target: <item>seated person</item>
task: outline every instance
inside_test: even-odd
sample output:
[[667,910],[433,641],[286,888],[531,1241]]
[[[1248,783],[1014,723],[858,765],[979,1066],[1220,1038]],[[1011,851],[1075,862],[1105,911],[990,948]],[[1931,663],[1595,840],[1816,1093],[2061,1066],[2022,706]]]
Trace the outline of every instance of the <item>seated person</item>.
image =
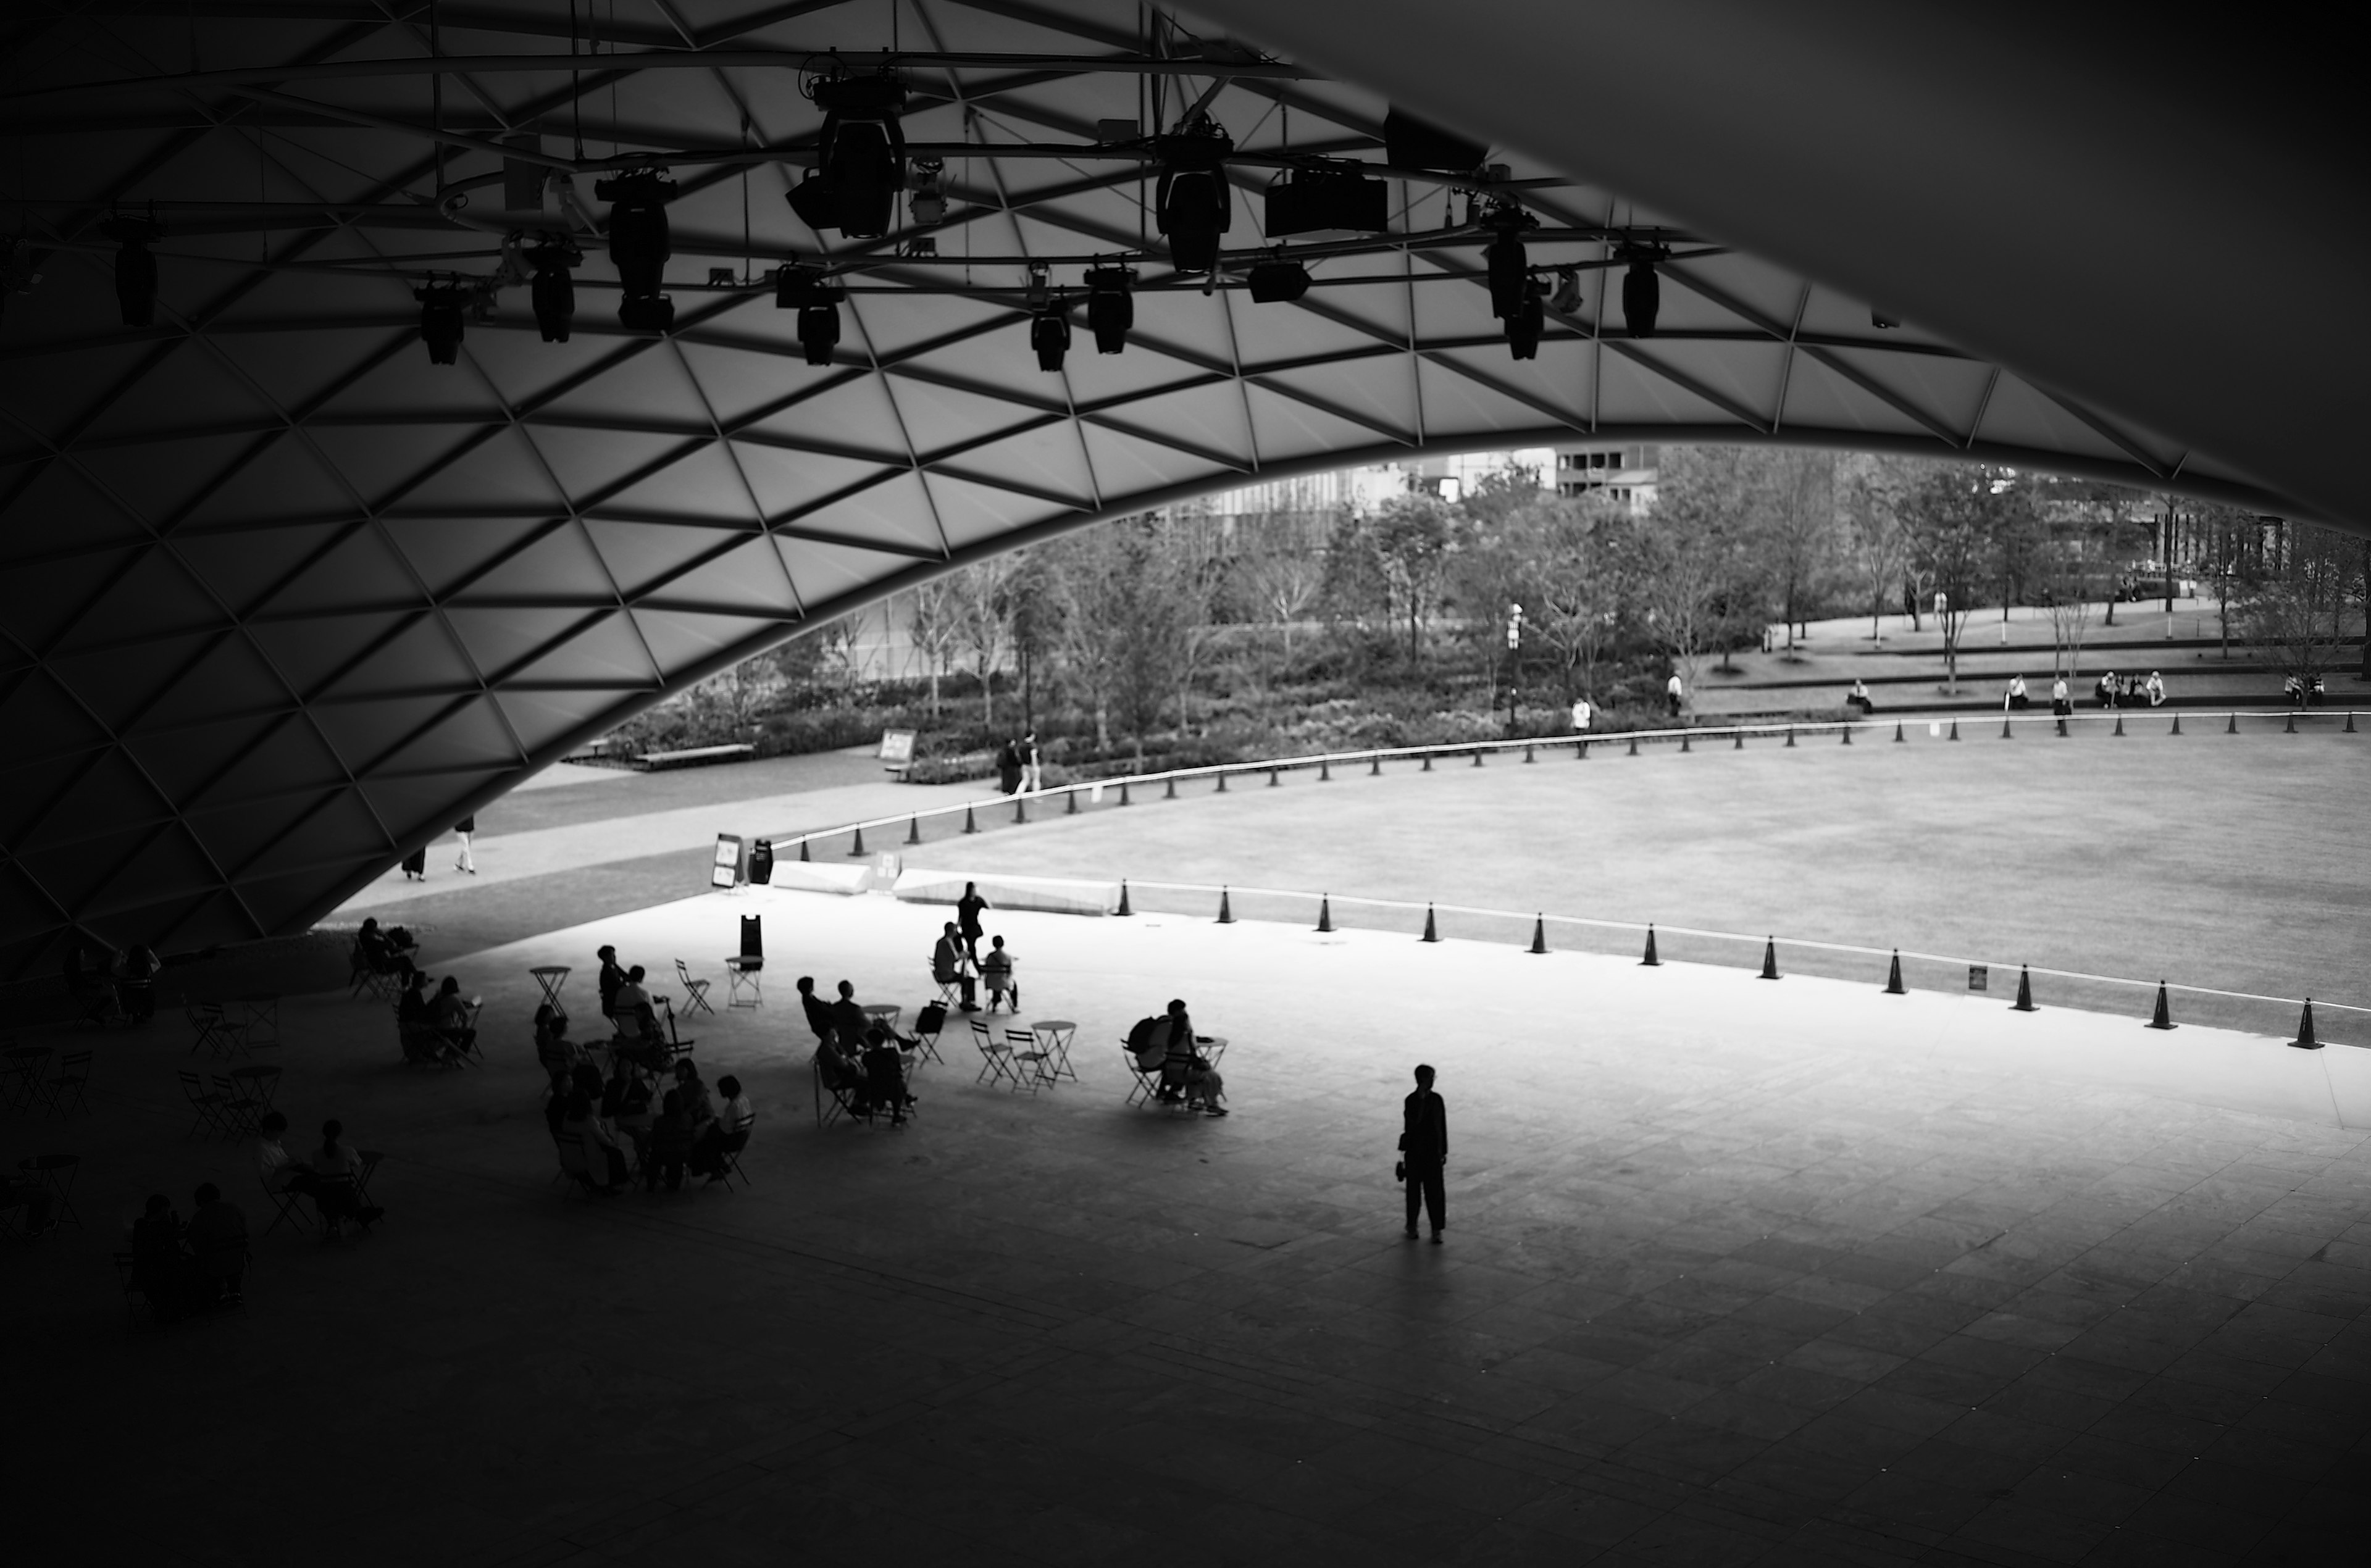
[[2099,708],[2108,708],[2115,706],[2117,688],[2115,675],[2111,672],[2102,674],[2095,684],[2095,700]]
[[366,917],[357,933],[356,946],[370,967],[376,973],[408,974],[415,968],[410,953],[413,945],[407,932],[403,934],[403,942],[399,944],[393,932],[381,928],[376,917]]
[[1863,680],[1856,677],[1845,700],[1846,706],[1858,710],[1865,714],[1873,712],[1873,702]]
[[814,976],[801,976],[796,984],[806,1022],[820,1043],[834,1030],[830,1007],[815,996]]
[[259,1123],[258,1168],[266,1187],[274,1191],[311,1196],[318,1188],[317,1179],[310,1167],[289,1153],[283,1141],[287,1125],[286,1116],[275,1111],[267,1112]]
[[691,1131],[684,1113],[678,1091],[669,1089],[664,1096],[661,1111],[653,1122],[644,1172],[646,1189],[655,1192],[663,1179],[670,1191],[678,1190],[692,1143]]
[[676,1092],[681,1108],[696,1141],[703,1135],[708,1124],[714,1120],[715,1113],[707,1087],[700,1078],[696,1066],[688,1059],[675,1064]]
[[585,1060],[583,1048],[567,1039],[567,1017],[549,1003],[539,1004],[534,1021],[535,1040],[538,1062],[552,1078],[556,1086],[566,1079],[575,1066]]
[[597,982],[601,1013],[607,1018],[617,1012],[616,998],[619,991],[627,984],[627,972],[618,963],[614,946],[605,944],[596,950],[596,955],[601,961]]
[[1223,1077],[1195,1047],[1208,1039],[1195,1034],[1183,999],[1173,999],[1168,1006],[1161,1097],[1173,1102],[1181,1099],[1190,1108],[1199,1108],[1210,1114],[1223,1116],[1229,1113],[1219,1101],[1223,1093]]
[[408,974],[395,1006],[399,1023],[407,1026],[427,1026],[430,1021],[430,999],[426,991],[427,976],[415,969]]
[[[573,1089],[567,1099],[559,1137],[564,1152],[572,1147],[583,1160],[584,1178],[589,1185],[610,1195],[621,1191],[630,1175],[626,1157],[615,1136],[595,1113],[595,1101],[581,1089]],[[563,1165],[573,1172],[574,1165],[563,1153]]]
[[842,1046],[836,1032],[829,1032],[819,1042],[813,1061],[817,1073],[827,1090],[848,1101],[852,1110],[864,1113],[870,1102],[863,1072],[855,1056]]
[[844,979],[838,984],[838,999],[830,1006],[831,1020],[834,1030],[845,1043],[863,1041],[873,1025],[855,998],[852,983]]
[[955,923],[951,921],[943,924],[943,934],[934,946],[931,957],[931,974],[934,981],[942,986],[960,984],[962,1007],[968,1011],[976,1006],[976,988],[964,944]]
[[364,1233],[384,1213],[382,1208],[363,1205],[357,1189],[363,1164],[358,1151],[343,1141],[342,1123],[332,1118],[322,1124],[323,1144],[308,1162],[318,1181],[314,1195],[322,1220],[325,1241],[340,1239],[342,1225],[351,1218]]
[[2150,707],[2161,706],[2166,699],[2167,690],[2160,672],[2151,671],[2143,688]]
[[867,1032],[867,1047],[862,1058],[867,1101],[876,1110],[888,1109],[894,1124],[903,1124],[906,1108],[917,1102],[907,1090],[903,1058],[885,1031],[876,1028]]
[[167,1196],[158,1193],[146,1198],[144,1214],[132,1226],[133,1268],[129,1284],[143,1293],[159,1321],[179,1317],[189,1299],[189,1262],[182,1247],[183,1226]]
[[992,938],[990,951],[981,958],[978,968],[990,994],[988,1009],[992,1014],[1000,1001],[1017,1012],[1019,989],[1013,980],[1015,960],[1006,948],[1001,935]]
[[200,1306],[241,1304],[243,1275],[249,1262],[249,1234],[244,1213],[223,1197],[217,1186],[206,1182],[194,1191],[196,1207],[186,1229],[186,1238],[193,1257],[192,1293]]
[[471,1024],[471,1007],[460,997],[457,977],[448,975],[444,978],[434,999],[429,1005],[429,1020],[440,1036],[460,1054],[475,1049],[477,1031]]
[[136,941],[121,952],[116,986],[119,1003],[128,1021],[145,1022],[153,1018],[155,1009],[155,979],[163,965],[152,947]]
[[653,1001],[644,985],[645,972],[642,966],[636,965],[628,970],[626,982],[616,993],[611,1013],[620,1034],[639,1032],[644,1038],[657,1038],[661,1033]]
[[755,1110],[735,1076],[725,1075],[717,1079],[716,1089],[725,1101],[698,1136],[687,1164],[691,1170],[705,1175],[711,1184],[726,1179],[723,1155],[729,1145],[735,1152],[744,1145],[755,1119]]

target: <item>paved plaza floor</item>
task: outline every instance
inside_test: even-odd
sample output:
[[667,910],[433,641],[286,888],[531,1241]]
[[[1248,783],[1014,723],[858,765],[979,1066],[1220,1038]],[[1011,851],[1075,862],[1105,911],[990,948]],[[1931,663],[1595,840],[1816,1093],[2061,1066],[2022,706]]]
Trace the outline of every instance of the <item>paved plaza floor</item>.
[[[0,1289],[12,1359],[11,1537],[40,1562],[468,1563],[2202,1563],[2351,1561],[2371,1417],[2371,1055],[2195,1027],[2158,1035],[2132,1020],[1818,979],[1447,940],[1190,919],[992,916],[1021,956],[1024,1019],[1075,1019],[1077,1080],[1026,1095],[978,1086],[965,1030],[950,1029],[908,1129],[815,1128],[792,978],[806,972],[912,1008],[937,908],[768,890],[700,897],[547,934],[446,964],[486,998],[489,1066],[432,1078],[401,1070],[384,1007],[327,995],[284,1004],[279,1103],[301,1127],[334,1113],[385,1160],[373,1190],[390,1217],[365,1240],[261,1239],[245,1309],[164,1328],[126,1325],[105,1256],[141,1194],[221,1180],[262,1224],[245,1146],[183,1136],[173,1082],[189,1041],[174,1020],[104,1039],[89,1120],[3,1123],[9,1147],[78,1149],[83,1230],[6,1257]],[[698,1060],[749,1082],[762,1112],[746,1188],[573,1198],[557,1190],[526,1032],[531,963],[563,962],[582,1017],[599,941],[665,974],[677,955],[717,982],[744,912],[765,917],[766,1005],[697,1020]],[[1229,1044],[1225,1121],[1128,1109],[1115,1039],[1174,994]],[[1399,1100],[1417,1059],[1437,1064],[1451,1118],[1450,1232],[1440,1247],[1405,1241],[1391,1168]]]

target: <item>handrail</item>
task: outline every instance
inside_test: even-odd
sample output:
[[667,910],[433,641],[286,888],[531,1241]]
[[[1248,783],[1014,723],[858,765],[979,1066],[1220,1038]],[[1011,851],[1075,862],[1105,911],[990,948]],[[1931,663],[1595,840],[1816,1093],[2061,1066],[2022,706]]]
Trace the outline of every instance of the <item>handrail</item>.
[[[806,846],[828,838],[973,812],[982,804],[1055,800],[1088,791],[1366,763],[1562,748],[1584,749],[1591,744],[1683,742],[1876,731],[1916,722],[1932,724],[1988,723],[1990,716],[1947,711],[1934,714],[1903,713],[1889,719],[1748,722],[1732,725],[1477,740],[1298,755],[1083,779],[1050,788],[870,819],[771,839],[776,845]],[[2212,709],[2118,709],[2055,716],[2040,711],[2003,715],[2004,732],[2018,722],[2041,724],[2121,722],[2127,714],[2167,712],[2177,723],[2182,713],[2211,721]],[[2292,708],[2276,710],[2226,709],[2229,723],[2238,718],[2292,720],[2307,711]],[[2344,717],[2350,733],[2360,710],[2323,709],[2322,718]]]

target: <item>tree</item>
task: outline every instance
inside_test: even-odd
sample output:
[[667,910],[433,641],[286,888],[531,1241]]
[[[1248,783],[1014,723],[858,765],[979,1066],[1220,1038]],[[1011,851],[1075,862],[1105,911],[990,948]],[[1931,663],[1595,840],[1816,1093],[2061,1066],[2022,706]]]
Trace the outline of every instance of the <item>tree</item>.
[[1226,572],[1223,541],[1215,519],[1167,510],[1147,515],[1149,552],[1145,566],[1151,585],[1165,600],[1161,618],[1169,640],[1167,652],[1177,709],[1177,728],[1182,734],[1190,728],[1190,698],[1193,686],[1209,652],[1216,633],[1215,612]]
[[1957,662],[1961,633],[1997,559],[1999,539],[2030,524],[2033,500],[2018,471],[1999,465],[1980,464],[1935,464],[1917,478],[1905,495],[1903,514],[1909,536],[1911,559],[1940,596],[1939,629],[1943,632],[1947,691],[1957,691]]
[[1412,663],[1420,657],[1423,631],[1440,605],[1448,560],[1457,535],[1456,513],[1451,506],[1430,494],[1414,493],[1389,498],[1364,525],[1363,538],[1382,580],[1394,621],[1407,628],[1407,657]]
[[1761,574],[1748,545],[1752,493],[1759,480],[1755,464],[1745,449],[1729,447],[1666,449],[1646,548],[1637,553],[1637,600],[1646,616],[1650,638],[1671,656],[1690,693],[1694,690],[1702,654],[1718,649],[1725,657],[1741,626],[1759,617]]
[[965,567],[953,574],[962,643],[974,656],[981,685],[984,724],[994,727],[993,675],[1005,652],[1012,608],[1005,590],[1014,566],[1012,556],[1000,554]]
[[2053,631],[2053,674],[2074,681],[2079,676],[2079,663],[2098,585],[2096,570],[2086,550],[2087,541],[2079,532],[2053,541],[2034,576]]
[[1149,513],[1101,525],[1038,548],[1052,603],[1053,640],[1060,652],[1065,678],[1091,714],[1099,750],[1109,751],[1115,724],[1134,742],[1140,758],[1144,736],[1155,727],[1169,691],[1176,607],[1158,568],[1157,524]]
[[2355,595],[2352,545],[2330,530],[2292,524],[2286,550],[2238,604],[2239,618],[2249,640],[2258,646],[2286,676],[2307,688],[2342,661],[2345,651],[2344,623],[2348,600]]
[[1281,657],[1277,674],[1279,678],[1290,672],[1294,623],[1314,605],[1324,583],[1324,566],[1322,559],[1300,550],[1272,548],[1249,556],[1242,562],[1242,579],[1256,612],[1275,624],[1281,633]]
[[1796,645],[1796,628],[1805,602],[1834,559],[1837,464],[1831,454],[1798,451],[1755,453],[1749,467],[1759,470],[1750,492],[1750,503],[1758,516],[1754,551],[1778,599],[1786,627],[1786,646],[1790,651]]
[[943,574],[913,589],[908,603],[908,635],[924,664],[927,677],[929,711],[934,723],[941,713],[941,682],[962,639],[962,592],[953,574]]
[[1637,577],[1637,533],[1627,505],[1596,491],[1578,498],[1548,497],[1526,509],[1525,519],[1536,530],[1532,563],[1523,598],[1531,628],[1557,658],[1560,685],[1567,698],[1597,691],[1597,669],[1624,620]]
[[1840,460],[1837,474],[1838,505],[1845,520],[1846,553],[1856,584],[1868,592],[1872,619],[1871,642],[1882,644],[1881,617],[1888,600],[1902,585],[1908,565],[1908,539],[1898,512],[1909,479],[1908,466],[1899,459],[1856,454]]

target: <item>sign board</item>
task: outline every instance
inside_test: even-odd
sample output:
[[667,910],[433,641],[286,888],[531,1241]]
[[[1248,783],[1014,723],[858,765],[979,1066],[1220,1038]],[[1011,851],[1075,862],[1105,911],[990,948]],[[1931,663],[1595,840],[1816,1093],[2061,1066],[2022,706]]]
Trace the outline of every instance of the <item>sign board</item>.
[[881,736],[878,758],[882,763],[896,766],[909,765],[913,760],[918,732],[910,730],[885,730]]
[[1984,992],[1988,990],[1988,966],[1981,965],[1970,965],[1969,970],[1969,988],[1971,992]]
[[730,889],[737,884],[741,875],[741,858],[743,842],[739,836],[721,834],[717,836],[711,871],[711,887]]

